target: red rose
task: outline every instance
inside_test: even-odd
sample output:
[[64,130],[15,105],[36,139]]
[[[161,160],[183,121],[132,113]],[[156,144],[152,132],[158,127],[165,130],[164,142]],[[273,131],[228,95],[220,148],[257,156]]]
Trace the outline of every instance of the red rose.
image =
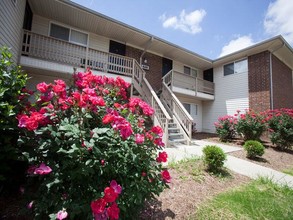
[[106,202],[113,202],[117,199],[118,195],[119,194],[115,193],[114,189],[110,187],[106,187],[104,191],[104,195],[103,199],[104,198]]
[[168,156],[166,152],[159,152],[159,155],[156,160],[158,161],[156,162],[167,162],[167,160]]
[[169,183],[171,181],[171,177],[168,171],[169,170],[163,170],[161,173],[162,178],[165,182]]
[[117,204],[115,203],[114,203],[107,209],[107,213],[110,219],[117,220],[119,219],[119,216],[120,210]]
[[113,122],[114,118],[114,116],[110,114],[108,114],[104,116],[102,120],[103,124],[108,124],[112,122]]
[[37,86],[36,86],[38,90],[42,93],[46,93],[48,91],[49,85],[44,82],[37,84]]
[[99,214],[104,212],[105,208],[105,207],[107,204],[106,200],[103,198],[102,198],[91,202],[91,208],[93,213],[95,214]]

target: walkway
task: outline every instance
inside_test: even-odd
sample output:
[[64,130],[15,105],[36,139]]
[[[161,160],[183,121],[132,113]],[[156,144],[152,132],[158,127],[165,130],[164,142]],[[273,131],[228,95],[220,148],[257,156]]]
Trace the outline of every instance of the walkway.
[[[293,188],[293,176],[288,175],[270,168],[264,167],[254,163],[244,160],[228,155],[227,154],[227,159],[224,165],[229,169],[235,172],[249,177],[253,179],[260,177],[268,177],[272,179],[276,183],[281,185],[285,184]],[[216,143],[200,140],[193,140],[191,146],[179,144],[175,146],[166,148],[168,155],[168,161],[177,161],[194,156],[203,156],[202,149],[207,145],[216,145],[222,148],[225,153],[236,151],[243,150],[243,149],[239,147]]]

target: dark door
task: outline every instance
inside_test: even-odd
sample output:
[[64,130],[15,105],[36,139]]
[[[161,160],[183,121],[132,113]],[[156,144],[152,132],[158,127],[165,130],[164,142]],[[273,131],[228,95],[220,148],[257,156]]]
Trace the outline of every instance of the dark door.
[[109,52],[112,53],[120,55],[125,56],[126,52],[126,45],[115,41],[110,40],[110,45]]
[[173,65],[173,61],[169,59],[165,58],[162,58],[162,77],[166,75],[171,69],[172,71]]
[[213,82],[213,68],[206,70],[204,70],[203,75],[204,80],[206,80],[212,82]]
[[25,12],[23,25],[23,29],[31,31],[32,23],[33,14],[29,4],[30,3],[26,2]]

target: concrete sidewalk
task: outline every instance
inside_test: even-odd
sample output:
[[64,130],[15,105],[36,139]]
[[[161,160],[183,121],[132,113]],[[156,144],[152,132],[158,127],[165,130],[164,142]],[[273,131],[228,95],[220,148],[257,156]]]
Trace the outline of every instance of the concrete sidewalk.
[[[228,155],[227,154],[227,159],[225,163],[225,167],[235,172],[249,177],[253,179],[257,179],[259,177],[266,177],[270,178],[274,182],[283,185],[285,184],[293,188],[293,176],[288,175],[278,171],[244,160]],[[244,149],[237,146],[234,146],[216,143],[206,141],[198,140],[193,140],[191,145],[178,144],[175,146],[166,148],[166,152],[168,153],[168,161],[177,161],[195,156],[203,156],[202,149],[207,145],[216,145],[222,148],[225,153],[242,150]]]

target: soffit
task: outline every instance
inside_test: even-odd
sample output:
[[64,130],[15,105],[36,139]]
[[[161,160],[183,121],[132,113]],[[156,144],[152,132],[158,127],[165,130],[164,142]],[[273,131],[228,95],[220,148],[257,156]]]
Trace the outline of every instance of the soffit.
[[147,46],[151,38],[153,37],[152,43],[147,52],[153,52],[164,57],[178,61],[188,65],[196,67],[200,69],[207,69],[212,67],[211,60],[166,41],[152,35],[101,14],[86,8],[70,1],[64,0],[29,0],[30,5],[34,14],[37,14],[52,20],[58,21],[76,28],[99,35],[101,35],[111,39],[143,49]]

